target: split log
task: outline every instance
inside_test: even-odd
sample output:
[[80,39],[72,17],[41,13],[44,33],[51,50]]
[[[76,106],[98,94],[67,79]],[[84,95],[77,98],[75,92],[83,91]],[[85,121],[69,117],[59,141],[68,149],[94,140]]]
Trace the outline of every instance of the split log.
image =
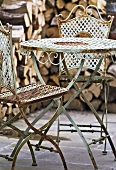
[[12,108],[13,104],[12,103],[8,103],[10,104],[7,104],[7,110],[6,114],[8,115],[12,114]]
[[65,5],[65,4],[64,0],[57,0],[56,3],[56,5],[58,9],[62,9]]
[[37,75],[33,64],[32,66],[32,76],[34,77],[38,76]]
[[81,0],[80,2],[79,0],[79,5],[84,5],[82,6],[87,7],[87,0]]
[[[25,40],[24,37],[24,27],[21,25],[13,25],[12,28],[12,35],[13,43],[17,43],[18,41],[18,43]],[[19,47],[18,48],[19,50]]]
[[48,69],[45,67],[41,67],[40,70],[41,75],[48,75],[49,73]]
[[27,13],[19,14],[10,13],[0,10],[0,19],[3,25],[6,25],[4,24],[8,23],[12,25],[22,25],[26,27],[29,27],[30,25],[29,17],[28,17]]
[[28,56],[22,56],[21,60],[20,61],[20,65],[27,65],[28,61]]
[[[112,103],[108,103],[107,108],[108,106],[108,112],[111,113],[116,113],[116,102],[110,102]],[[101,107],[101,110],[104,110],[104,102]]]
[[97,6],[97,1],[99,0],[89,0],[88,2],[89,4],[93,4],[93,5]]
[[28,70],[28,66],[26,65],[27,66],[20,65],[17,67],[17,71],[18,77],[23,78],[25,78],[27,75]]
[[55,75],[50,76],[50,78],[54,83],[54,84],[59,86],[59,82],[58,75],[54,74]]
[[17,58],[14,54],[13,59],[14,57],[14,68],[13,68],[16,76],[17,78],[17,69],[16,71],[17,67]]
[[58,66],[54,65],[51,65],[50,70],[51,75],[52,74],[56,74],[57,76],[58,72]]
[[31,84],[36,83],[36,78],[34,77],[32,77],[30,81],[30,83],[33,83]]
[[77,92],[76,91],[74,88],[71,88],[70,91],[67,92],[64,96],[64,103],[66,103],[72,96],[73,95]]
[[[92,92],[87,89],[85,89],[81,92],[85,95],[84,96],[89,100],[87,101],[91,101],[93,99],[93,95]],[[81,101],[85,102],[81,95],[80,96]]]
[[4,108],[2,104],[0,104],[0,119],[3,119],[5,116],[7,112],[7,107],[4,106]]
[[101,91],[101,87],[102,85],[101,84],[97,85],[98,84],[93,83],[89,88],[88,90],[93,93],[96,98],[98,98],[100,95]]
[[37,109],[37,105],[39,104],[35,103],[29,107],[30,109],[31,114],[32,113]]
[[[23,57],[20,53],[20,50],[19,49],[15,51],[15,55],[16,55],[18,61],[21,61]],[[15,42],[15,46],[16,48],[16,44]]]
[[39,18],[38,17],[39,10],[38,6],[34,3],[32,5],[32,15],[34,18],[35,19]]
[[72,0],[72,3],[78,2],[80,0]]
[[[109,86],[109,93],[108,98],[108,102],[111,102],[116,101],[116,88],[112,86]],[[102,89],[101,92],[100,96],[103,101],[104,101],[104,89]]]
[[116,78],[114,78],[114,80],[109,83],[110,86],[115,87],[116,87]]
[[39,8],[40,12],[46,11],[46,7],[45,2],[47,0],[43,0],[41,1],[42,0],[37,0],[37,2],[36,2]]
[[75,99],[69,104],[71,105],[68,105],[67,109],[80,111],[84,111],[85,110],[85,106],[83,102],[82,103],[79,99]]
[[62,10],[60,13],[62,15],[62,19],[66,19],[70,12],[71,11],[66,10]]
[[46,23],[47,22],[48,22],[53,18],[54,14],[54,9],[52,8],[47,10],[46,11],[44,14]]
[[116,102],[112,102],[114,103],[108,103],[108,112],[111,113],[116,113]]
[[102,14],[106,14],[106,10],[105,9],[106,5],[106,1],[104,0],[98,0],[97,3],[98,10],[99,8],[100,10],[102,13]]
[[51,21],[51,26],[56,26],[57,24],[57,22],[56,17],[53,17]]
[[17,88],[20,87],[20,83],[21,81],[19,77],[16,77],[16,84]]
[[39,29],[33,31],[31,38],[32,39],[36,40],[41,39],[41,37],[42,27],[37,28]]
[[42,77],[45,83],[48,84],[49,77],[48,76],[44,76],[44,74]]
[[24,64],[27,64],[29,68],[33,69],[32,68],[33,64],[32,58],[25,57],[27,58],[27,62]]
[[55,5],[55,0],[47,0],[47,2],[45,3],[47,3],[49,7],[54,7]]
[[17,115],[19,112],[19,108],[17,107],[15,108],[13,108],[12,111],[14,115]]
[[65,10],[66,8],[69,12],[70,11],[78,4],[74,4],[70,2],[65,5]]
[[28,28],[26,32],[26,37],[29,41],[30,38],[31,40],[33,29],[32,23]]
[[16,2],[14,5],[14,3],[10,5],[7,5],[3,3],[2,8],[1,6],[1,10],[5,11],[9,13],[13,13],[18,14],[27,13],[31,24],[32,22],[32,3],[30,2],[19,1],[21,2]]
[[21,87],[29,84],[30,83],[29,80],[28,76],[27,76],[22,79],[21,80],[20,85]]
[[113,74],[111,75],[116,76],[116,64],[112,64],[108,69],[108,73]]
[[[22,0],[13,0],[7,1],[9,0],[4,0],[3,5],[6,4],[7,5],[11,5],[16,3],[17,1],[20,2]],[[25,0],[25,2],[33,2],[33,0]]]
[[53,26],[55,27],[50,27],[46,29],[46,36],[50,38],[55,38],[59,37],[59,34],[58,27],[57,27]]
[[41,102],[38,102],[37,104],[37,108],[35,109],[39,110],[43,107],[42,106]]
[[47,101],[42,102],[42,108],[44,108],[48,106],[50,104],[51,100],[47,100]]
[[93,99],[91,102],[91,103],[95,109],[95,110],[99,110],[100,108],[101,103],[102,105],[102,100],[98,99]]
[[[43,13],[40,13],[38,14],[38,23],[39,23],[39,26],[43,27],[45,25],[45,15],[43,15]],[[46,14],[47,15],[47,14]],[[47,17],[47,16],[46,17]]]
[[32,68],[29,68],[29,69],[27,74],[28,78],[30,84],[32,77]]

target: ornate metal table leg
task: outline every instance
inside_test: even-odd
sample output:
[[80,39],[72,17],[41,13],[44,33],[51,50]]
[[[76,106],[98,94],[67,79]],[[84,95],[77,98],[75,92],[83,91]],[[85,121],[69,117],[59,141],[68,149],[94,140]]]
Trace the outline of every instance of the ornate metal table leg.
[[108,132],[101,119],[96,111],[93,106],[86,98],[83,94],[81,94],[83,98],[86,102],[88,106],[89,106],[91,110],[94,114],[96,118],[101,126],[101,127],[104,131],[107,137],[109,142],[112,149],[113,155],[114,153],[115,161],[116,159],[116,150],[111,138]]
[[76,124],[67,112],[64,107],[63,108],[62,106],[63,112],[69,120],[78,133],[82,140],[89,154],[91,160],[93,164],[95,170],[98,170],[98,167],[95,160],[89,145],[86,140],[82,133]]

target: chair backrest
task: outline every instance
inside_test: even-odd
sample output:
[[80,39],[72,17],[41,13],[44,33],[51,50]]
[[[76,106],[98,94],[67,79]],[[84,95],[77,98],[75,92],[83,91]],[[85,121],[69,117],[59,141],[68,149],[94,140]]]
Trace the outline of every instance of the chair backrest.
[[9,88],[15,90],[16,90],[15,75],[13,66],[13,62],[12,45],[12,26],[8,24],[5,25],[7,26],[3,26],[0,20],[0,86],[5,86],[3,87]]
[[[113,20],[114,16],[110,17],[110,20],[107,21],[103,20],[97,7],[93,5],[90,5],[85,8],[84,6],[80,5],[76,5],[72,10],[66,19],[61,19],[61,15],[60,14],[56,16],[59,30],[60,37],[79,37],[98,38],[108,38],[110,30]],[[64,54],[66,59],[67,68],[70,69],[78,68],[80,64],[81,59],[77,59],[77,54],[74,59],[74,54],[73,57],[73,61],[69,62],[68,63],[69,57],[70,59],[72,55],[71,53],[69,54],[66,53]],[[90,55],[94,55],[92,54],[86,53],[88,54],[81,54],[83,55],[87,55],[87,57],[88,59],[85,60],[84,67],[87,68],[94,70],[99,60],[99,59],[88,60]],[[104,75],[106,71],[106,63],[104,58],[100,67],[99,72],[100,74]],[[93,15],[92,10],[97,13],[97,18]],[[77,16],[71,17],[77,11],[79,11]],[[62,73],[64,70],[63,65],[62,64],[60,68]],[[74,62],[76,63],[73,63]]]

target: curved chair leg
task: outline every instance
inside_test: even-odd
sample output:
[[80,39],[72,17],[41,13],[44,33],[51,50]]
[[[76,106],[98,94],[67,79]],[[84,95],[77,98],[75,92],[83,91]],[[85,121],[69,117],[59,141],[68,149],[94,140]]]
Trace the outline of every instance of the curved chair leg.
[[19,118],[20,114],[19,112],[18,114],[6,122],[2,119],[0,119],[0,123],[4,124],[0,126],[0,131],[7,126],[9,126]]
[[57,137],[56,141],[58,144],[59,146],[60,138],[60,133],[59,135],[60,131],[60,121],[58,117],[58,121],[57,125],[58,123],[57,127],[58,125],[57,130]]
[[[27,141],[28,146],[32,157],[33,162],[32,165],[35,166],[37,165],[35,158],[35,157],[32,146],[31,145],[29,141]],[[16,131],[20,134],[22,135],[22,140],[27,136],[24,136],[24,134],[21,130],[14,126],[10,124],[9,127]],[[0,157],[2,157],[10,161],[13,161],[13,156],[6,155],[0,154]],[[20,143],[18,143],[18,146],[16,147],[18,147]]]
[[[5,121],[1,119],[0,122],[3,124],[0,126],[0,130],[4,129],[6,126],[10,127],[11,129],[17,132],[19,133],[17,134],[19,134],[23,137],[21,138],[25,138],[25,136],[23,132],[18,128],[11,124],[18,119],[21,114],[19,113],[11,119],[6,122]],[[13,156],[11,155],[12,156],[1,154],[0,153],[0,157],[2,157],[10,161],[14,160],[13,159]]]
[[[58,107],[51,119],[43,126],[38,130],[42,130],[40,131],[44,130],[44,133],[43,133],[45,136],[54,122],[58,117],[61,113],[61,107],[63,103],[63,97],[60,99],[56,99],[55,101],[58,106]],[[38,143],[37,145],[36,143],[36,150],[39,150],[39,148],[41,145],[44,139],[45,138],[41,137]]]
[[15,169],[15,165],[18,154],[23,146],[25,144],[30,140],[31,136],[30,134],[29,136],[28,136],[24,139],[22,143],[21,142],[19,146],[18,146],[16,151],[15,152],[13,159],[12,166],[11,170],[14,170]]
[[[44,137],[42,136],[39,141],[35,146],[36,147],[35,150],[38,151],[40,150],[40,146],[41,146],[44,139]],[[43,134],[46,135],[49,130],[51,126],[52,125],[48,126],[45,130]],[[50,150],[50,149],[49,148],[49,150]]]
[[[40,115],[36,117],[38,118],[34,119],[34,121],[30,124],[35,125],[38,120],[44,115],[45,115],[48,110],[53,106],[53,102],[55,101],[53,101],[39,114]],[[20,145],[24,138],[21,136],[15,147],[12,152],[10,156],[11,157],[13,158],[16,151],[19,145]],[[30,129],[30,127],[28,127],[24,132],[25,137],[28,133]]]
[[[30,128],[31,129],[36,133],[34,134],[38,134],[51,143],[52,143],[58,152],[60,156],[65,170],[68,170],[65,160],[64,156],[63,156],[62,152],[56,142],[54,142],[51,138],[46,135],[44,135],[41,131],[37,130],[34,126],[33,127],[27,119],[24,113],[22,108],[20,107],[19,107],[21,114],[26,123]],[[25,143],[25,141],[27,142],[29,139],[28,140],[29,135],[27,138],[28,139],[24,141],[22,143],[18,148],[14,156],[13,162],[12,165],[12,169],[10,170],[14,170],[15,166],[15,163],[19,152],[22,147]]]
[[28,139],[27,143],[31,153],[32,159],[33,161],[32,166],[37,166],[37,165],[34,152],[29,140]]

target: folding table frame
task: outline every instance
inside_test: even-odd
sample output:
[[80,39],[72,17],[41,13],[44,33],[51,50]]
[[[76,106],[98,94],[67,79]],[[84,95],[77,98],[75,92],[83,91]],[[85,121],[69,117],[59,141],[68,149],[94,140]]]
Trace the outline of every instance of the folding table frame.
[[[77,97],[80,93],[83,98],[92,111],[99,123],[105,134],[105,138],[107,137],[112,149],[115,159],[116,157],[116,152],[115,147],[105,125],[92,105],[87,99],[82,92],[83,89],[88,86],[96,74],[98,70],[99,69],[104,57],[104,54],[110,53],[111,51],[116,50],[116,41],[114,40],[107,39],[89,38],[76,38],[70,37],[72,38],[52,38],[50,39],[32,40],[24,42],[21,43],[21,53],[26,55],[26,54],[32,57],[34,62],[34,66],[41,82],[44,83],[44,82],[40,73],[38,69],[36,59],[37,61],[36,55],[36,51],[42,51],[41,57],[37,60],[39,61],[37,62],[41,62],[41,58],[45,56],[42,54],[46,54],[48,58],[47,58],[45,62],[50,62],[55,65],[57,63],[53,63],[53,62],[51,58],[54,52],[55,57],[59,57],[60,54],[61,56],[61,60],[57,64],[59,64],[63,63],[63,65],[67,74],[69,81],[70,81],[67,87],[69,90],[71,86],[75,86],[76,92],[68,102],[61,107],[60,113],[56,116],[55,115],[54,120],[63,112],[72,124],[75,129],[78,133],[84,144],[88,152],[92,162],[95,169],[98,169],[97,165],[89,145],[86,140],[80,129],[75,122],[71,117],[66,110],[67,107],[73,100],[76,96]],[[77,87],[76,81],[83,67],[84,62],[85,58],[81,54],[82,59],[80,65],[80,66],[75,76],[73,78],[70,74],[66,64],[65,57],[64,53],[68,53],[70,54],[71,52],[77,54],[78,58],[78,54],[82,53],[83,54],[88,53],[88,50],[90,54],[95,52],[95,55],[90,55],[90,60],[91,60],[98,57],[99,61],[94,71],[91,75],[92,76],[88,77],[86,81],[81,88],[81,89]],[[36,147],[37,146],[38,149],[41,145],[42,141],[42,138]],[[100,56],[96,55],[96,51],[100,51],[98,52],[102,54]],[[54,100],[53,102],[58,102],[58,100]],[[46,128],[45,133],[47,133],[48,129],[47,130]],[[40,64],[44,64],[46,63],[42,63]]]

